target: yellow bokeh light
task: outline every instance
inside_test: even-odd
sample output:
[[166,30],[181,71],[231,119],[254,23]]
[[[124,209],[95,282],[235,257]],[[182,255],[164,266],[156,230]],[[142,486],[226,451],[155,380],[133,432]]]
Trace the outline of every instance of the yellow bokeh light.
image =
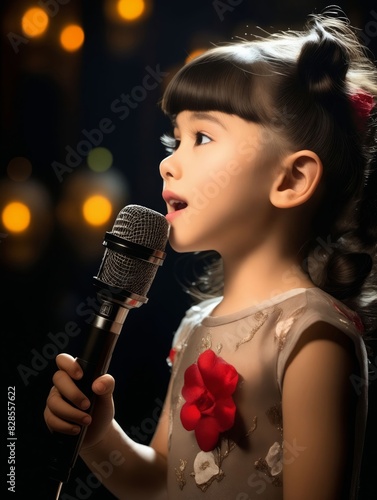
[[62,31],[60,37],[60,42],[62,46],[66,51],[71,52],[77,51],[83,45],[85,36],[82,28],[78,25],[71,24],[65,27]]
[[145,10],[145,4],[144,0],[119,0],[117,6],[117,10],[120,16],[124,19],[128,21],[132,21],[137,19],[142,16]]
[[37,37],[42,35],[47,29],[49,23],[49,19],[47,14],[42,8],[34,7],[27,10],[24,14],[22,18],[21,23],[22,29],[24,34],[29,37]]
[[30,210],[26,204],[17,201],[15,201],[7,204],[3,210],[2,215],[2,221],[5,228],[11,232],[19,233],[27,229],[30,224],[31,219],[31,215]]
[[84,202],[82,210],[85,221],[91,225],[95,226],[99,226],[104,224],[110,219],[112,212],[112,205],[110,201],[105,197],[101,195],[93,195]]

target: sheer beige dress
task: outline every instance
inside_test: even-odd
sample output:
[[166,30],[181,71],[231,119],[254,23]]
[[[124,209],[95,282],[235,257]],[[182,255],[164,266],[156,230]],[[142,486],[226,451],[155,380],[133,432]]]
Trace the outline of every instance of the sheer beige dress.
[[[352,382],[358,395],[357,417],[356,421],[353,476],[350,480],[350,499],[354,498],[356,492],[366,423],[367,403],[367,357],[358,316],[332,297],[317,288],[290,290],[258,305],[227,316],[217,317],[211,316],[211,312],[221,299],[211,299],[189,309],[176,332],[173,343],[175,355],[172,370],[173,381],[170,422],[168,466],[168,490],[170,499],[241,500],[281,500],[283,496],[283,464],[288,464],[306,450],[299,442],[284,442],[281,403],[282,380],[287,360],[302,332],[311,324],[321,321],[335,326],[353,341],[356,355],[359,362],[359,371]],[[181,424],[180,412],[185,400],[181,393],[184,382],[184,372],[191,365],[197,362],[198,356],[209,348],[238,371],[238,382],[233,397],[236,407],[235,423],[227,432],[221,433],[215,449],[202,452],[197,442],[194,431],[186,431]]]

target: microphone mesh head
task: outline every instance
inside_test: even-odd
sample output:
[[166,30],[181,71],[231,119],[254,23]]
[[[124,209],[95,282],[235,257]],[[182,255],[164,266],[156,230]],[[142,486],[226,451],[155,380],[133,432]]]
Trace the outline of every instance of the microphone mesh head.
[[[113,226],[112,234],[131,242],[141,245],[150,249],[157,250],[164,252],[168,237],[169,226],[165,217],[161,214],[151,209],[137,205],[128,205],[121,210],[118,215]],[[106,248],[98,277],[101,281],[108,285],[119,288],[138,295],[145,296],[149,290],[159,266],[158,264],[149,262],[121,254],[108,248]]]

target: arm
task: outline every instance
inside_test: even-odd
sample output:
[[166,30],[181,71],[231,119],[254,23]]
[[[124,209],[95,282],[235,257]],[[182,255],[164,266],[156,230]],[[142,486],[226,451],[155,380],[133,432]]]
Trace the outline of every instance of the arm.
[[284,441],[285,447],[283,465],[284,500],[343,500],[348,497],[350,473],[352,465],[356,396],[350,381],[350,375],[356,372],[357,368],[351,340],[334,327],[324,323],[317,323],[308,329],[301,337],[288,361],[283,382],[282,394]]
[[92,471],[96,472],[96,465],[104,462],[113,465],[108,469],[112,472],[102,478],[103,485],[119,499],[148,500],[167,500],[166,488],[167,468],[167,442],[169,405],[165,402],[158,425],[150,446],[143,445],[135,442],[127,436],[114,419],[108,432],[98,444],[83,450],[80,454],[83,460]]

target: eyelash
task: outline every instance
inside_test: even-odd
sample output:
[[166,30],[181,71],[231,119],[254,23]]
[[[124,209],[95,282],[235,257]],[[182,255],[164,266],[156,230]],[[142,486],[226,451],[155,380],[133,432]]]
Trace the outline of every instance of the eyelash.
[[[169,154],[171,154],[178,149],[180,142],[181,141],[177,139],[171,134],[168,133],[163,135],[160,139],[162,144],[165,148],[166,152]],[[195,145],[201,145],[201,142],[204,136],[206,138],[211,142],[211,138],[208,136],[198,131],[195,135]]]
[[179,143],[172,134],[166,133],[160,139],[162,144],[169,155],[173,153],[178,147]]

